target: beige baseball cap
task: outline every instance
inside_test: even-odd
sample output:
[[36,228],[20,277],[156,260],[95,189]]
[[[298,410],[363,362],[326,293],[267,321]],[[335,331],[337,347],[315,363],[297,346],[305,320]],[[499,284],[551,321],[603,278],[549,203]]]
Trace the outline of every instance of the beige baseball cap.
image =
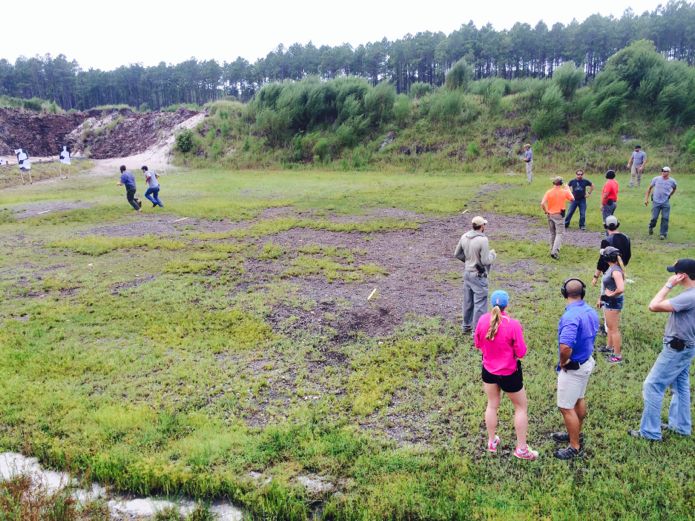
[[475,225],[479,226],[487,224],[488,222],[484,217],[480,216],[475,216],[471,221],[473,225]]

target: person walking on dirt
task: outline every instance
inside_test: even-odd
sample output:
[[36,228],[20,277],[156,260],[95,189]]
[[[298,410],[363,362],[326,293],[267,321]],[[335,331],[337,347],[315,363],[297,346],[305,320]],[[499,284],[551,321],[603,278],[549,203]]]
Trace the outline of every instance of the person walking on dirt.
[[602,220],[605,224],[607,217],[615,213],[617,206],[619,188],[619,184],[615,179],[616,175],[614,170],[608,170],[605,175],[607,180],[602,190],[601,199]]
[[462,307],[463,315],[462,329],[464,333],[472,333],[475,329],[480,318],[487,311],[488,287],[488,277],[490,268],[496,257],[495,249],[490,249],[488,239],[484,232],[488,221],[481,216],[477,216],[472,219],[472,229],[464,234],[457,245],[454,255],[465,264],[464,271],[463,303]]
[[31,171],[31,163],[28,154],[21,148],[14,151],[17,158],[19,167],[22,184],[25,184],[24,178],[24,174],[27,173],[29,178],[29,183],[33,185],[33,181]]
[[647,158],[645,152],[641,150],[641,145],[636,145],[632,154],[626,166],[631,169],[631,175],[628,187],[631,188],[635,186],[639,187],[641,183],[641,178],[647,162]]
[[527,181],[530,185],[533,179],[533,171],[532,173],[533,165],[533,152],[530,144],[528,143],[524,145],[524,151],[521,160],[525,162],[525,166]]
[[125,166],[121,164],[120,169],[121,174],[118,186],[125,186],[126,190],[126,197],[129,203],[136,211],[141,212],[141,202],[135,197],[136,191],[136,184],[134,175],[129,171],[127,171]]
[[605,324],[607,331],[607,346],[604,350],[609,353],[608,362],[612,364],[622,363],[622,339],[620,331],[620,318],[624,303],[625,280],[624,265],[617,248],[609,246],[600,251],[602,259],[609,266],[602,278],[601,294],[597,302],[597,307],[604,310]]
[[660,233],[660,239],[663,240],[667,238],[670,214],[670,200],[677,188],[677,183],[670,175],[671,170],[668,166],[664,166],[661,170],[661,175],[653,178],[645,195],[644,205],[647,206],[651,194],[652,204],[652,209],[651,218],[648,229],[649,236],[653,234],[653,230],[659,217],[659,213],[661,213]]
[[547,216],[550,234],[550,255],[553,259],[558,260],[562,241],[562,236],[565,230],[565,206],[567,201],[574,201],[574,197],[568,188],[563,187],[563,178],[558,176],[553,179],[553,187],[545,193],[541,203],[541,207]]
[[590,196],[594,189],[593,183],[584,177],[584,171],[579,168],[576,172],[576,177],[568,183],[575,200],[571,202],[565,221],[565,228],[569,227],[573,215],[576,209],[579,208],[579,226],[580,230],[585,230],[586,212],[586,198]]
[[157,173],[153,171],[150,171],[146,165],[143,165],[141,168],[145,176],[145,181],[148,187],[145,193],[145,197],[152,203],[153,208],[157,206],[164,207],[158,195],[160,190],[160,186],[158,181],[159,177]]
[[[695,357],[695,259],[680,259],[672,266],[665,268],[673,274],[649,303],[649,311],[669,313],[663,336],[662,349],[643,384],[643,396],[644,406],[639,430],[631,430],[627,433],[634,437],[657,441],[662,440],[662,427],[683,436],[690,436],[692,432],[689,373],[692,362]],[[664,393],[669,386],[672,390],[672,396],[668,414],[668,424],[664,426],[661,422],[661,412]],[[681,286],[683,291],[675,297],[667,298],[671,290],[677,286]]]
[[475,347],[482,352],[482,378],[485,392],[488,400],[485,415],[485,421],[488,434],[486,451],[496,453],[501,440],[496,433],[498,421],[498,412],[501,396],[501,390],[505,392],[514,405],[514,423],[517,441],[514,456],[519,459],[536,460],[539,454],[527,445],[526,438],[528,427],[527,398],[523,384],[521,361],[527,351],[521,324],[506,313],[509,302],[509,296],[506,291],[497,290],[491,296],[492,311],[482,315],[476,327],[474,338]]
[[581,429],[587,413],[585,399],[585,395],[589,379],[595,365],[593,354],[594,341],[598,331],[599,321],[597,312],[584,301],[587,286],[578,278],[569,278],[562,284],[561,293],[567,303],[564,313],[559,321],[558,330],[559,362],[557,366],[557,405],[563,416],[566,432],[555,432],[550,435],[555,442],[569,442],[568,446],[555,452],[555,457],[564,460],[569,460],[582,455],[583,449]]

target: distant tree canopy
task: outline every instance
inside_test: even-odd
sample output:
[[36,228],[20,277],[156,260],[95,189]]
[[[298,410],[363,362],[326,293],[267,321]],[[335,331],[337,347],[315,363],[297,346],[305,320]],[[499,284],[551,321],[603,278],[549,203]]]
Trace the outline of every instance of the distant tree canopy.
[[[240,57],[233,62],[220,64],[213,60],[199,61],[192,59],[175,65],[161,64],[151,67],[136,65],[123,66],[111,71],[82,70],[76,61],[69,61],[64,55],[16,59],[14,64],[0,59],[0,95],[53,100],[66,109],[85,109],[101,105],[122,104],[157,109],[178,103],[206,103],[228,95],[247,101],[266,84],[286,80],[298,80],[312,75],[323,80],[349,76],[360,77],[373,86],[383,82],[393,85],[397,93],[408,93],[415,84],[418,96],[425,91],[424,85],[441,86],[449,76],[450,86],[454,87],[469,80],[495,77],[507,80],[526,77],[539,78],[551,77],[559,67],[572,61],[587,78],[594,78],[606,67],[608,58],[634,41],[644,39],[652,41],[657,52],[669,59],[683,61],[683,66],[695,64],[695,4],[684,0],[671,0],[665,5],[639,15],[628,9],[619,19],[594,14],[581,23],[574,21],[567,25],[558,23],[549,28],[542,20],[533,27],[519,22],[508,30],[497,31],[489,24],[480,28],[469,22],[447,36],[443,33],[422,32],[391,42],[385,39],[353,47],[347,44],[335,47],[294,44],[287,48],[282,45],[253,64]],[[564,99],[574,94],[577,71],[562,68],[563,80],[556,85]],[[670,91],[653,100],[670,111],[678,111],[683,102],[679,92]],[[652,95],[661,80],[655,76],[649,79]],[[632,87],[630,77],[624,80]],[[648,96],[646,85],[642,96]]]

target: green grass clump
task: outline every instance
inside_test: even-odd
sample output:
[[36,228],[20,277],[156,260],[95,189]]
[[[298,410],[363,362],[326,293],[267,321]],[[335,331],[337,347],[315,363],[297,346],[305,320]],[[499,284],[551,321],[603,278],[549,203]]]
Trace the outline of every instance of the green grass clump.
[[408,378],[413,377],[440,353],[451,351],[453,347],[452,339],[441,336],[430,336],[423,338],[397,337],[388,341],[372,344],[372,348],[353,361],[353,373],[348,384],[353,410],[357,415],[366,415],[387,404],[395,391],[405,385]]
[[99,256],[120,249],[126,250],[141,249],[179,250],[185,248],[185,243],[175,240],[162,238],[151,235],[137,237],[126,237],[88,236],[77,239],[63,240],[54,241],[48,245],[54,248],[61,248],[70,250],[80,254],[92,256]]

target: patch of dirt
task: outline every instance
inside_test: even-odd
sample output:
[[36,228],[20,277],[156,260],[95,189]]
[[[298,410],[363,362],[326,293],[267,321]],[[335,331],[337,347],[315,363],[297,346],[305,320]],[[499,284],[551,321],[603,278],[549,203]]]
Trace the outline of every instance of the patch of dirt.
[[[188,232],[214,232],[227,231],[230,227],[230,223],[204,220],[192,218],[182,218],[175,215],[160,213],[143,213],[136,215],[137,220],[119,224],[107,225],[91,228],[80,233],[82,235],[99,235],[113,237],[137,237],[151,235],[162,237],[178,236]],[[129,212],[128,215],[133,214],[136,212]]]
[[15,213],[15,218],[19,220],[43,215],[53,213],[91,207],[91,204],[79,201],[44,201],[14,206],[10,209]]
[[14,157],[14,149],[23,148],[31,158],[35,156],[57,156],[67,142],[67,136],[89,116],[85,113],[51,114],[5,108],[0,108],[0,155]]
[[[374,263],[385,269],[388,274],[375,276],[363,282],[330,281],[321,276],[289,278],[290,282],[299,286],[298,294],[316,303],[315,308],[308,310],[278,306],[268,320],[276,327],[284,329],[283,324],[290,318],[289,329],[330,333],[336,345],[351,340],[359,335],[376,336],[389,335],[410,316],[439,317],[454,324],[460,319],[462,264],[452,255],[461,234],[470,228],[470,214],[442,219],[427,219],[418,230],[401,230],[374,234],[332,232],[302,229],[291,230],[260,239],[258,243],[270,240],[284,247],[290,252],[307,245],[333,246],[365,251],[365,255],[356,255],[355,265]],[[535,242],[545,251],[549,232],[534,219],[485,213],[489,223],[486,231],[493,249],[496,239],[523,239]],[[245,271],[251,285],[271,284],[286,268],[291,258],[270,261],[247,259]],[[503,256],[495,265],[491,277],[494,285],[495,274],[523,272],[532,276],[543,267],[532,260],[505,261]],[[603,236],[598,232],[583,232],[571,229],[566,232],[565,243],[588,248],[596,248]],[[378,294],[370,302],[366,299],[375,288]]]
[[96,172],[116,174],[121,163],[131,168],[138,168],[144,164],[160,171],[167,166],[177,131],[184,128],[192,128],[202,121],[206,114],[182,108],[175,112],[159,112],[137,113],[129,109],[111,110],[94,110],[79,113],[51,114],[14,109],[0,109],[0,156],[5,156],[10,162],[14,162],[14,149],[22,147],[33,160],[56,160],[63,145],[70,147],[73,158],[88,157],[97,160],[106,160],[103,165],[97,162]]
[[149,276],[139,277],[133,280],[115,284],[111,286],[111,295],[120,295],[124,291],[137,287],[143,284],[151,281],[157,278],[153,275]]

